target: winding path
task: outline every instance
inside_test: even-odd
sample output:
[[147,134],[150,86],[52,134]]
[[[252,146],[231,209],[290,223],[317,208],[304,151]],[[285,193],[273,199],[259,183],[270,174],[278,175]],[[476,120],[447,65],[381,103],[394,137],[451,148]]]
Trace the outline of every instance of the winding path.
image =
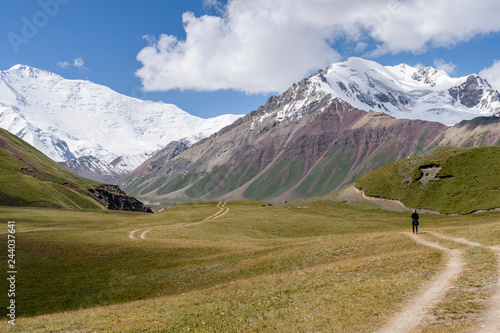
[[140,234],[139,238],[145,240],[148,233],[153,230],[166,229],[170,229],[179,228],[196,225],[202,224],[207,222],[212,221],[226,214],[230,209],[226,207],[227,201],[219,201],[216,207],[220,209],[218,212],[206,218],[202,221],[198,222],[186,223],[181,223],[172,225],[164,226],[154,227],[143,229],[137,229],[130,232],[128,236],[131,239],[138,240],[135,236],[136,233],[142,230],[141,234]]
[[409,303],[401,312],[391,319],[387,325],[377,332],[380,333],[399,333],[408,332],[419,325],[430,310],[435,307],[444,296],[446,292],[452,285],[464,268],[464,262],[460,250],[453,250],[442,246],[436,243],[424,240],[414,234],[405,232],[404,234],[412,238],[418,243],[423,245],[441,250],[447,253],[449,258],[444,270],[437,274],[427,287],[419,292],[417,296],[409,302]]
[[[494,288],[493,294],[489,301],[480,321],[480,327],[476,330],[472,332],[476,333],[496,333],[500,332],[500,276],[497,277],[497,282]],[[430,232],[428,233],[438,238],[452,241],[469,246],[485,248],[494,252],[497,257],[497,270],[500,275],[500,246],[487,246],[483,244],[467,240],[463,238],[455,238],[434,232]]]
[[[428,287],[420,291],[419,293],[401,312],[391,319],[387,325],[377,332],[380,333],[396,333],[409,332],[420,324],[428,312],[437,305],[462,271],[464,267],[461,251],[449,249],[438,244],[424,240],[413,234],[406,232],[404,234],[412,238],[417,242],[423,245],[439,249],[448,253],[449,258],[445,269],[438,274],[431,282]],[[475,333],[489,333],[500,332],[500,278],[498,278],[491,297],[480,321],[479,328],[473,331]],[[429,231],[428,233],[438,238],[455,242],[469,246],[486,248],[496,253],[498,270],[500,275],[500,246],[487,246],[480,243],[470,241],[463,238],[455,238],[438,233]]]

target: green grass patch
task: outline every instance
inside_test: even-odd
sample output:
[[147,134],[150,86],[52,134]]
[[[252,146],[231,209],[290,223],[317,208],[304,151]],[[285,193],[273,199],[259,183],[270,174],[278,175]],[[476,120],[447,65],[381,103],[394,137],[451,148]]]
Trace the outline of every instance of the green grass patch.
[[275,197],[286,192],[288,190],[303,176],[304,170],[304,161],[294,161],[282,159],[275,162],[268,170],[260,175],[247,189],[244,193],[244,197],[253,200],[264,201]]
[[185,174],[181,174],[177,176],[166,184],[158,188],[156,183],[145,189],[143,192],[147,192],[150,190],[158,189],[156,193],[160,196],[161,195],[176,191],[183,188],[187,186],[193,182],[198,178],[199,174],[195,170],[191,170]]
[[81,177],[51,160],[33,147],[5,130],[0,129],[0,205],[11,206],[24,206],[78,209],[104,209],[101,205],[92,199],[88,190],[101,184]]
[[339,152],[340,148],[337,148],[335,152],[329,156],[322,159],[294,191],[297,197],[307,198],[309,197],[325,195],[332,192],[337,187],[340,185],[347,175],[351,166],[353,156],[355,149],[351,148],[346,152]]
[[229,172],[213,191],[210,194],[210,198],[216,198],[232,191],[242,186],[253,178],[257,175],[258,171],[257,167],[248,161],[248,157],[245,157],[241,163]]
[[[367,195],[396,199],[411,207],[432,209],[444,213],[455,213],[466,214],[478,210],[495,208],[500,207],[500,196],[498,195],[500,187],[500,148],[496,147],[466,148],[455,148],[443,147],[424,154],[388,165],[359,178],[355,186],[364,190]],[[429,166],[437,166],[442,167],[435,179],[424,184],[419,181],[423,175],[422,169]]]

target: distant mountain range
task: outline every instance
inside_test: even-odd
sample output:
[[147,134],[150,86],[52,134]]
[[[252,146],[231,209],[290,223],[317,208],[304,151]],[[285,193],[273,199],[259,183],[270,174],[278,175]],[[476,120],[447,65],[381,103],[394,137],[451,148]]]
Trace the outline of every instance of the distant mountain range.
[[476,75],[453,79],[444,72],[430,68],[414,68],[407,65],[387,67],[359,58],[352,58],[344,62],[332,65],[295,84],[281,95],[269,98],[267,103],[220,131],[173,156],[168,148],[160,152],[120,181],[121,185],[130,193],[147,201],[170,202],[215,199],[242,199],[279,201],[323,195],[355,181],[358,177],[379,167],[442,145],[467,146],[494,145],[500,143],[500,118],[494,116],[500,113],[500,95],[484,80]]
[[144,101],[121,95],[108,88],[86,81],[65,79],[53,73],[21,65],[0,73],[0,125],[33,145],[52,158],[82,176],[109,183],[119,182],[126,192],[148,201],[165,203],[211,199],[245,199],[280,201],[326,194],[356,180],[360,176],[379,167],[438,146],[468,146],[499,145],[500,139],[500,95],[487,81],[474,74],[454,79],[444,72],[430,67],[417,68],[406,65],[386,66],[359,58],[351,58],[343,62],[334,64],[295,84],[279,96],[273,96],[262,106],[244,116],[228,115],[205,119],[192,116],[171,104]]
[[17,65],[8,70],[0,72],[0,127],[6,129],[29,143],[54,160],[88,177],[103,181],[113,181],[134,169],[150,157],[152,153],[162,148],[172,141],[181,139],[193,143],[234,122],[240,116],[236,115],[224,115],[208,119],[193,116],[171,104],[141,100],[122,95],[104,86],[81,80],[69,80],[50,72],[23,65]]

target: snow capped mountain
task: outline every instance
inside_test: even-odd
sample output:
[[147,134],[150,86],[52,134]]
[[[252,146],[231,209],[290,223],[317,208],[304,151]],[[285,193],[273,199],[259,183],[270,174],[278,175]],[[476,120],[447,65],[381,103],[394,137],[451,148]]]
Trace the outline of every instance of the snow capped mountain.
[[[500,117],[478,117],[496,114],[500,109],[499,93],[493,90],[487,82],[476,75],[454,79],[442,71],[431,68],[415,68],[405,65],[387,67],[358,58],[352,58],[344,62],[332,65],[297,83],[278,96],[271,96],[266,103],[218,132],[186,149],[179,149],[173,144],[121,179],[120,184],[128,193],[150,202],[170,203],[197,200],[250,200],[279,202],[325,195],[354,181],[367,172],[401,159],[419,154],[437,146],[476,146],[497,144],[500,138]],[[457,122],[453,127],[446,126]]]
[[86,178],[92,179],[96,178],[96,180],[107,183],[112,183],[116,180],[126,175],[127,173],[124,168],[114,166],[110,163],[104,162],[95,157],[91,156],[82,156],[82,157],[70,159],[64,162],[59,162],[60,164],[73,171],[79,175]]
[[0,71],[0,126],[17,135],[56,161],[60,162],[89,155],[111,166],[101,165],[95,160],[86,159],[82,165],[93,166],[106,169],[112,167],[112,171],[126,172],[132,170],[147,159],[153,152],[159,150],[172,141],[182,139],[195,142],[230,124],[241,116],[235,115],[224,115],[208,119],[204,119],[191,115],[174,105],[157,102],[145,101],[122,95],[104,86],[81,80],[69,80],[50,72],[22,65],[17,65],[6,71]]
[[308,106],[313,101],[318,101],[324,97],[340,98],[357,108],[364,110],[371,110],[383,112],[400,119],[417,119],[440,122],[447,125],[453,125],[463,120],[469,120],[479,116],[488,116],[500,112],[500,94],[492,88],[487,81],[474,74],[465,77],[453,78],[443,71],[435,69],[431,67],[417,68],[404,64],[393,66],[383,66],[375,62],[357,58],[350,58],[343,62],[334,64],[304,80],[303,84],[294,84],[288,92],[293,103],[288,103],[276,114],[276,121],[282,121],[287,118],[300,117],[303,112],[302,108]]
[[[196,142],[214,133],[238,119],[239,115],[225,115],[208,119],[203,119],[190,115],[172,104],[139,100],[119,94],[109,88],[83,80],[67,80],[56,74],[22,65],[17,65],[6,71],[0,71],[0,126],[22,138],[55,160],[63,163],[83,175],[99,180],[116,179],[134,169],[172,141]],[[266,125],[281,124],[300,121],[312,112],[321,113],[336,100],[343,100],[354,108],[367,111],[371,110],[383,112],[400,119],[416,119],[441,122],[446,125],[452,125],[481,116],[500,114],[500,94],[491,87],[487,81],[474,74],[465,77],[453,78],[443,71],[431,67],[417,68],[402,64],[395,66],[383,66],[375,62],[357,58],[351,58],[343,62],[334,64],[295,84],[281,95],[271,97],[264,107],[252,112],[248,130],[259,133]]]

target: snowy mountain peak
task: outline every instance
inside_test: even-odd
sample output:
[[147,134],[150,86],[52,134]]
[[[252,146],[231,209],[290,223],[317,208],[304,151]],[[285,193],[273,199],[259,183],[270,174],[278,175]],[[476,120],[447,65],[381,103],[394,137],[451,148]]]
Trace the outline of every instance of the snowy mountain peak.
[[58,162],[85,156],[92,156],[106,163],[110,162],[121,156],[128,161],[119,166],[128,172],[144,161],[150,153],[162,148],[170,142],[183,138],[195,142],[230,124],[241,116],[235,115],[227,115],[206,119],[193,116],[174,105],[157,102],[145,101],[119,94],[107,87],[82,80],[69,80],[50,72],[23,65],[17,65],[8,70],[0,72],[0,126],[22,138]]
[[327,96],[331,99],[339,98],[359,109],[383,112],[397,118],[418,119],[440,122],[447,125],[453,125],[463,120],[469,120],[476,117],[492,115],[500,112],[500,95],[497,91],[493,90],[487,81],[474,74],[468,76],[456,78],[450,76],[444,71],[430,67],[416,68],[403,63],[396,66],[383,66],[375,62],[360,58],[352,57],[343,62],[333,64],[297,84],[293,85],[290,91],[284,96],[295,96],[292,104],[284,105],[282,110],[277,112],[276,120],[281,121],[291,117],[299,117],[304,110],[304,106],[315,100],[319,101]]
[[384,67],[382,65],[374,61],[373,61],[358,57],[351,57],[340,63],[333,64],[329,67],[343,67],[348,68],[354,72],[358,72],[375,71],[380,70]]
[[40,76],[56,78],[64,79],[56,74],[48,71],[29,66],[21,64],[17,64],[8,70],[1,72],[6,76],[12,78],[16,77],[25,79],[34,78],[39,78]]
[[17,64],[15,65],[8,70],[9,71],[11,71],[23,69],[28,67],[28,66],[20,64]]
[[422,82],[426,84],[428,84],[433,87],[437,85],[436,84],[441,78],[448,79],[451,77],[445,72],[441,70],[436,69],[432,67],[423,67],[415,71],[411,77],[414,80]]
[[493,89],[492,87],[487,80],[482,78],[475,74],[471,74],[473,75],[469,75],[467,78],[466,84],[470,84],[473,85],[474,88],[479,89]]

